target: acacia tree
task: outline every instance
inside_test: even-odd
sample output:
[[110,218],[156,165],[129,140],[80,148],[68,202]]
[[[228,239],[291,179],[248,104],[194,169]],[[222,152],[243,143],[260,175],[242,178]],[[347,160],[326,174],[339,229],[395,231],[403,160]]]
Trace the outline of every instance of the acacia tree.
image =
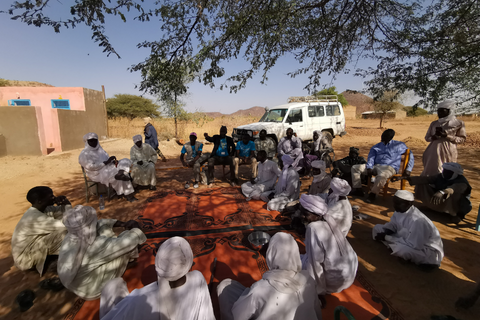
[[131,120],[135,118],[152,117],[157,117],[161,115],[158,110],[160,106],[153,103],[150,99],[139,96],[128,94],[115,94],[114,97],[108,99],[106,104],[107,110],[107,115],[109,118],[122,117],[126,117]]
[[343,95],[338,93],[335,86],[331,86],[333,87],[326,88],[322,90],[314,92],[313,95],[317,97],[319,96],[326,95],[335,95],[338,97],[338,101],[343,105],[341,106],[345,106],[349,104],[348,102]]
[[404,107],[399,101],[399,92],[387,91],[383,92],[381,96],[377,98],[372,102],[375,112],[380,113],[380,128],[382,128],[385,120],[389,112],[397,110]]

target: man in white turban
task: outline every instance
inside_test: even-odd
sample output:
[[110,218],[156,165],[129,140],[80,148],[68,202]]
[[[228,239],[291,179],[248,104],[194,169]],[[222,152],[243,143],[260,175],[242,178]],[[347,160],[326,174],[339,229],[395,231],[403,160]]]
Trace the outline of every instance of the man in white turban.
[[[125,271],[130,260],[138,257],[138,246],[146,241],[146,237],[139,227],[138,222],[131,220],[125,223],[114,219],[105,219],[97,220],[95,208],[79,205],[66,211],[63,218],[63,222],[68,231],[61,245],[57,267],[60,280],[65,287],[83,299],[88,300],[98,299],[105,284],[110,280],[122,276]],[[113,231],[114,227],[122,227],[127,229],[117,237]]]
[[88,177],[93,181],[98,182],[107,186],[110,184],[119,196],[125,195],[126,199],[131,202],[138,200],[133,196],[134,190],[133,186],[128,175],[132,163],[130,159],[125,158],[117,162],[115,156],[109,156],[100,145],[98,139],[98,135],[94,133],[89,133],[83,136],[85,147],[81,152],[79,156],[79,163],[84,169]]
[[472,209],[472,205],[470,199],[472,189],[468,181],[463,174],[463,169],[459,163],[444,163],[442,173],[431,176],[422,176],[406,178],[410,185],[416,186],[415,191],[415,197],[421,201],[426,206],[434,211],[447,213],[452,217],[452,221],[457,223],[465,218],[465,215],[469,213]]
[[281,174],[275,187],[275,191],[268,191],[261,194],[261,200],[268,202],[267,209],[270,210],[282,211],[287,204],[298,199],[300,191],[301,184],[299,180],[299,175],[295,167],[291,166],[294,162],[293,158],[286,154],[282,156],[283,165],[283,169]]
[[389,222],[385,224],[379,224],[374,226],[372,233],[374,240],[382,241],[386,245],[392,250],[391,254],[420,265],[439,266],[444,256],[443,245],[439,232],[431,220],[413,205],[414,200],[414,196],[411,192],[404,190],[398,190],[393,198],[393,203],[395,211]]
[[267,265],[270,270],[263,274],[262,279],[253,284],[250,288],[246,288],[236,280],[224,279],[217,288],[217,292],[219,300],[221,319],[226,320],[266,319],[287,320],[322,319],[321,312],[321,305],[316,293],[316,283],[307,271],[303,271],[297,243],[291,235],[283,232],[278,232],[271,238],[266,255]]
[[313,180],[309,190],[308,194],[312,195],[316,195],[328,192],[330,187],[331,177],[326,172],[326,166],[324,160],[313,160],[311,164],[313,176]]
[[247,201],[252,200],[250,199],[260,200],[261,194],[265,192],[273,191],[277,179],[281,172],[277,164],[273,161],[267,159],[267,152],[264,150],[259,151],[257,156],[258,162],[258,174],[256,178],[252,178],[250,182],[247,182],[241,185],[242,193],[247,197]]
[[431,123],[425,137],[425,141],[430,142],[423,155],[423,161],[424,169],[421,175],[424,176],[433,176],[442,172],[442,164],[449,162],[457,162],[457,145],[465,142],[466,138],[466,134],[465,123],[455,117],[455,101],[451,100],[447,100],[437,104],[437,112],[439,119]]
[[346,239],[345,235],[340,228],[338,223],[328,212],[328,207],[324,200],[318,196],[304,194],[300,199],[300,208],[303,218],[304,223],[308,223],[305,238],[306,254],[302,256],[302,264],[304,270],[308,270],[311,276],[315,279],[317,286],[317,293],[322,296],[328,294],[339,292],[350,287],[354,281],[358,265],[358,259],[356,253]]
[[44,186],[38,186],[29,190],[26,197],[32,206],[24,213],[14,230],[11,243],[14,265],[21,270],[28,270],[35,267],[42,276],[45,261],[48,255],[57,255],[67,231],[62,221],[63,213],[72,206],[67,198],[63,196],[55,197],[51,188]]
[[332,217],[335,220],[343,235],[346,237],[351,227],[353,219],[353,212],[352,207],[347,197],[351,190],[351,188],[347,181],[336,177],[331,180],[329,194],[326,201],[328,208],[328,215]]
[[113,282],[109,290],[102,293],[101,300],[101,308],[106,315],[100,315],[100,320],[128,320],[132,319],[153,320],[215,320],[212,304],[207,284],[203,275],[197,270],[189,272],[193,263],[193,253],[189,244],[186,240],[180,237],[172,237],[164,242],[157,251],[155,261],[155,268],[158,280],[140,289],[136,289],[122,299],[123,294],[128,291],[125,282],[117,281]]
[[134,145],[131,147],[130,154],[130,160],[133,162],[131,175],[133,182],[133,184],[142,186],[147,187],[151,190],[156,190],[156,178],[155,165],[158,157],[156,151],[148,144],[142,142],[142,135],[135,135],[133,138]]
[[294,132],[292,128],[288,128],[286,132],[286,136],[281,139],[278,144],[277,149],[278,154],[277,155],[281,161],[284,155],[289,155],[294,160],[291,164],[294,168],[298,167],[300,160],[303,159],[302,144],[302,140],[294,135]]

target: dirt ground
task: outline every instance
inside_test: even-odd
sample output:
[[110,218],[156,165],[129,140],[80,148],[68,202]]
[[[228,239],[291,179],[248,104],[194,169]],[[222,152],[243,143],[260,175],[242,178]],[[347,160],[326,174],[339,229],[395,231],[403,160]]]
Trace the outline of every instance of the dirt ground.
[[[472,197],[473,209],[464,222],[457,225],[451,224],[446,216],[430,212],[425,212],[432,220],[439,230],[443,239],[445,255],[441,268],[432,272],[423,272],[413,265],[405,263],[390,255],[386,247],[372,240],[371,229],[376,223],[385,223],[393,213],[391,196],[380,197],[375,205],[366,204],[361,198],[350,199],[352,203],[361,206],[360,212],[370,215],[370,219],[354,222],[349,240],[359,257],[359,268],[379,292],[392,302],[393,306],[405,315],[405,319],[427,319],[434,314],[449,314],[464,320],[477,319],[480,312],[480,300],[470,311],[455,311],[454,303],[458,297],[473,290],[476,281],[480,281],[480,234],[474,230],[480,196],[479,170],[480,166],[480,121],[466,121],[467,134],[472,138],[460,148],[458,162],[464,167],[466,176],[473,188]],[[39,282],[54,275],[55,261],[49,263],[47,273],[41,278],[36,271],[19,272],[13,265],[10,243],[15,225],[29,206],[25,196],[29,189],[38,185],[50,186],[56,195],[66,195],[74,205],[85,204],[85,187],[78,159],[81,149],[69,152],[40,157],[0,157],[3,179],[0,189],[2,200],[0,206],[0,217],[2,224],[0,231],[0,319],[62,319],[75,300],[75,295],[64,290],[58,293],[47,292],[38,287]],[[337,159],[346,156],[350,146],[359,147],[362,155],[366,157],[371,146],[379,141],[381,132],[377,120],[356,120],[347,122],[348,135],[335,138],[333,144]],[[404,141],[412,150],[415,157],[414,176],[422,172],[422,154],[427,145],[423,138],[431,120],[409,120],[388,121],[386,126],[398,132],[394,139]],[[131,204],[123,200],[107,202],[105,211],[99,211],[99,218],[134,219],[138,213],[138,207],[152,192],[144,190],[137,194],[139,202]],[[189,169],[157,171],[158,181],[157,188],[179,189],[193,176]],[[132,141],[124,139],[112,139],[101,143],[103,147],[109,154],[119,158],[128,157]],[[180,166],[178,158],[181,148],[172,141],[162,141],[160,147],[169,162],[159,162],[156,168]],[[14,301],[18,293],[25,289],[32,289],[37,297],[33,307],[25,313],[20,313]],[[250,173],[247,167],[241,167],[240,176],[245,181]],[[226,181],[220,182],[221,173],[219,168],[216,173],[220,186],[227,186]],[[98,199],[94,197],[88,204],[98,209]],[[311,181],[303,180],[305,192]],[[206,151],[211,151],[212,145],[204,147]],[[390,186],[398,189],[399,182]],[[414,190],[408,185],[408,190]]]

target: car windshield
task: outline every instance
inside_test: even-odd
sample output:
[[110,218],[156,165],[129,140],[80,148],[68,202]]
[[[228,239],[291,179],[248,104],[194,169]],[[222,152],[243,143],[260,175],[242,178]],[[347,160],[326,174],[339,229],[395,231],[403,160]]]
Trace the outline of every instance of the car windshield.
[[286,114],[288,109],[272,109],[265,112],[265,113],[259,121],[260,122],[282,122]]

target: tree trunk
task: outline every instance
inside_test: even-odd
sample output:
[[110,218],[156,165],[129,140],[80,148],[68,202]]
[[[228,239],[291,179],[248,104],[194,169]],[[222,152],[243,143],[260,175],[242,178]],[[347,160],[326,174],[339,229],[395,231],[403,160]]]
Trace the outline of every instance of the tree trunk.
[[175,138],[178,139],[177,121],[177,95],[175,92],[174,109],[175,107],[174,111],[175,109],[174,115],[175,131]]
[[380,119],[380,128],[382,129],[383,127],[384,119],[386,115],[385,113],[382,113]]

